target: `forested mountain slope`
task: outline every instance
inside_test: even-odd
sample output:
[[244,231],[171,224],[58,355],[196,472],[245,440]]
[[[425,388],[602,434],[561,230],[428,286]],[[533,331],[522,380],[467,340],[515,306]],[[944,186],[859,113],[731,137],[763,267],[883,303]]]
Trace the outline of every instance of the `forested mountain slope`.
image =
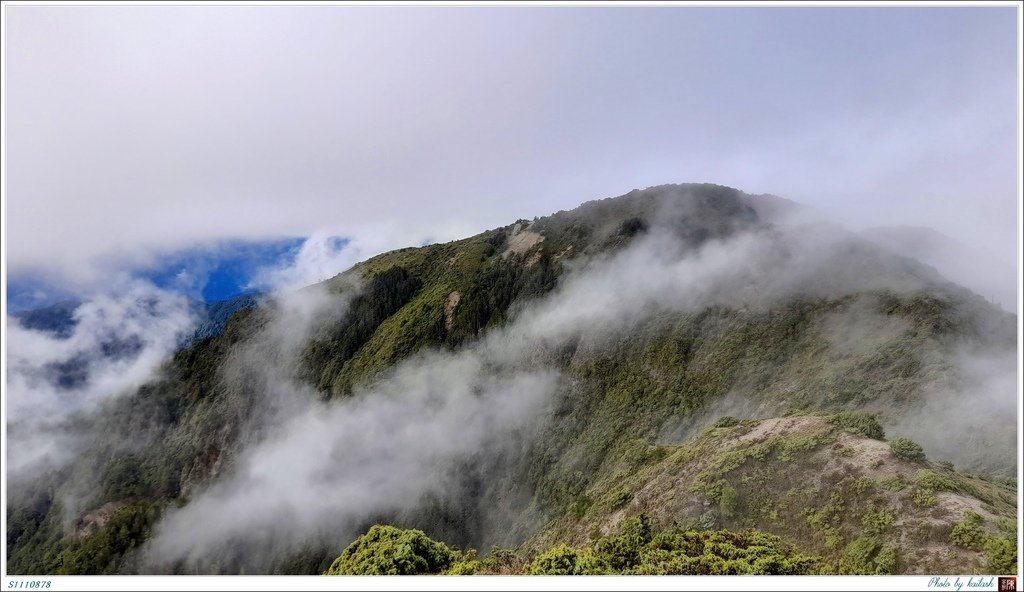
[[[321,284],[236,312],[220,333],[193,342],[166,361],[156,379],[61,428],[81,439],[74,461],[10,485],[7,536],[11,573],[321,573],[358,534],[379,521],[420,530],[455,547],[515,546],[526,562],[558,542],[581,548],[611,534],[625,518],[647,515],[661,528],[757,530],[782,536],[826,572],[991,572],[983,547],[1016,524],[1015,318],[910,259],[899,257],[832,225],[792,223],[790,203],[713,185],[659,186],[492,230],[467,239],[380,254]],[[866,425],[920,443],[927,458],[901,458]],[[951,539],[955,523],[977,516],[985,533],[959,547]]]

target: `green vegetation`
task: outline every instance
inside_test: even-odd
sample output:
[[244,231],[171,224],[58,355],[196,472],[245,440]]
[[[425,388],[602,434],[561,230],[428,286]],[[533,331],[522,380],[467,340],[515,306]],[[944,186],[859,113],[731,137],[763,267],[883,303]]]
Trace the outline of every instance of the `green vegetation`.
[[898,561],[898,550],[895,545],[885,543],[885,536],[895,522],[896,512],[893,508],[877,508],[865,512],[861,519],[862,525],[861,534],[846,545],[841,559],[839,572],[855,574],[891,574],[896,572]]
[[985,530],[985,519],[975,511],[966,511],[962,519],[954,523],[950,538],[953,544],[970,550],[983,551],[985,559],[985,564],[988,573],[1005,574],[1015,573],[1017,565],[1016,523],[1004,519],[998,520],[997,528],[1011,536],[1004,536],[995,535]]
[[711,427],[720,428],[726,428],[733,427],[740,424],[742,422],[740,420],[734,417],[730,416],[724,416],[715,422]]
[[741,532],[676,530],[656,531],[647,515],[625,518],[615,535],[600,538],[591,546],[579,548],[558,544],[527,559],[520,551],[496,549],[488,558],[476,561],[474,551],[463,554],[427,537],[420,531],[376,525],[350,545],[327,571],[327,575],[358,574],[418,574],[441,573],[452,575],[468,575],[474,573],[514,573],[534,575],[665,574],[685,575],[730,574],[799,574],[816,573],[820,559],[799,554],[777,536],[751,530]]
[[[621,506],[596,505],[560,520],[534,539],[533,549],[547,548],[566,534],[593,539],[595,530],[613,518],[613,511],[646,509],[663,522],[674,520],[681,528],[732,529],[757,528],[790,540],[801,541],[803,551],[819,556],[821,573],[872,574],[901,573],[921,563],[920,546],[934,544],[936,534],[926,524],[932,521],[928,511],[939,503],[938,491],[977,499],[1013,516],[1012,495],[1003,487],[938,466],[934,468],[903,468],[893,475],[892,466],[873,463],[872,453],[848,455],[850,466],[836,463],[844,448],[860,449],[856,442],[844,447],[836,443],[847,430],[834,415],[817,415],[806,412],[768,420],[723,421],[677,446],[662,446],[637,468],[611,472],[576,494],[576,499],[603,499],[613,494],[624,499],[630,490],[633,495]],[[662,509],[677,504],[701,504],[709,508],[702,514],[677,514]],[[945,561],[979,571],[984,568],[977,560],[951,553]],[[679,491],[679,482],[691,483],[687,492]],[[1009,529],[1013,520],[1003,520]]]
[[720,513],[724,519],[733,518],[736,514],[738,504],[737,493],[735,488],[728,484],[722,484],[719,490],[719,503]]
[[[653,312],[623,334],[594,345],[583,338],[537,353],[537,362],[557,369],[565,379],[551,403],[552,416],[524,446],[525,453],[501,475],[465,475],[466,495],[493,495],[456,508],[440,504],[406,515],[372,517],[417,527],[463,546],[507,545],[480,558],[388,526],[375,531],[376,541],[356,541],[338,570],[411,570],[415,573],[523,573],[534,570],[606,570],[611,573],[895,573],[927,564],[936,573],[982,569],[978,553],[952,545],[934,557],[914,556],[916,549],[948,543],[950,523],[929,526],[948,496],[962,496],[1004,522],[1016,519],[1016,481],[979,479],[938,464],[926,466],[922,448],[900,437],[889,443],[894,454],[922,465],[876,468],[878,441],[885,437],[879,417],[889,422],[920,401],[921,386],[955,378],[950,358],[953,344],[985,338],[1014,343],[1015,334],[998,311],[977,307],[960,293],[931,285],[918,293],[875,291],[838,297],[800,296],[764,306]],[[398,250],[371,258],[323,285],[338,298],[359,277],[360,290],[346,296],[348,309],[319,323],[301,351],[295,378],[315,386],[324,398],[348,396],[424,348],[457,349],[515,319],[522,307],[556,289],[567,269],[607,255],[643,235],[655,220],[694,246],[759,224],[747,197],[729,188],[696,185],[685,207],[662,216],[661,199],[683,199],[675,188],[651,188],[620,199],[600,200],[532,222],[544,239],[524,254],[506,253],[513,224],[459,241]],[[191,342],[166,362],[158,377],[77,426],[93,435],[66,469],[41,477],[31,492],[16,492],[8,504],[8,566],[11,573],[109,573],[132,570],[131,557],[162,509],[184,503],[230,467],[269,407],[253,376],[225,376],[236,348],[257,346],[276,306],[272,303],[233,314],[220,334]],[[835,346],[832,319],[860,306],[907,329],[874,347],[849,351]],[[718,404],[740,394],[764,409],[798,408],[783,421],[723,417],[699,434],[692,427],[726,412]],[[319,573],[336,549],[267,566],[267,572]],[[67,527],[107,504],[124,504],[105,525],[80,536]],[[510,516],[491,539],[480,540],[478,525],[497,501]],[[1007,546],[992,535],[970,543],[994,564],[1007,565]],[[62,508],[58,501],[81,497],[76,485],[96,482],[77,508]],[[606,537],[622,515],[650,514],[650,523],[624,521],[618,534]],[[798,541],[814,561],[792,552],[781,540]],[[1016,533],[999,526],[1000,537],[1015,541]],[[238,566],[226,560],[216,568],[231,572]],[[993,466],[1007,461],[992,454]]]
[[895,492],[900,491],[906,487],[906,484],[900,475],[884,475],[871,480],[873,484],[884,491]]
[[530,575],[597,575],[611,573],[589,549],[573,549],[563,543],[539,555],[529,566],[526,573]]
[[873,536],[878,536],[884,534],[895,521],[896,515],[895,510],[891,508],[880,508],[882,509],[872,510],[864,513],[862,517],[863,533]]
[[461,554],[442,543],[432,540],[419,530],[403,530],[387,525],[378,525],[371,527],[369,531],[350,544],[332,564],[326,573],[330,575],[407,575],[439,573],[462,559]]
[[836,455],[842,457],[848,458],[854,456],[855,451],[852,447],[842,446],[838,446],[833,449]]
[[913,500],[915,504],[923,508],[930,508],[936,506],[938,503],[938,499],[933,490],[923,488],[915,490]]
[[921,462],[925,460],[925,455],[921,446],[910,439],[904,438],[896,438],[890,441],[890,448],[894,455],[902,459],[915,462]]
[[984,546],[987,536],[982,527],[983,523],[983,519],[978,513],[971,511],[967,511],[962,520],[954,522],[952,531],[950,537],[951,542],[955,545],[965,548],[979,550]]
[[70,546],[60,554],[58,573],[65,574],[91,573],[96,574],[113,574],[118,572],[120,560],[144,541],[159,514],[159,510],[144,503],[136,503],[116,510],[105,525],[96,533]]
[[1012,574],[1016,573],[1017,565],[1017,545],[1015,540],[1007,537],[997,537],[993,536],[988,538],[984,546],[984,552],[986,560],[986,566],[990,573],[1001,574]]
[[880,440],[884,439],[885,435],[884,430],[874,414],[844,411],[833,415],[830,420],[831,422],[847,431],[861,435],[870,438]]
[[[731,532],[722,530],[714,531],[684,531],[674,530],[655,532],[648,517],[642,515],[629,518],[622,522],[616,535],[600,538],[591,548],[571,549],[563,545],[540,555],[531,566],[530,573],[588,573],[685,575],[708,574],[812,574],[819,564],[817,558],[797,554],[778,537],[758,531]],[[554,569],[549,569],[552,557],[562,558],[563,563],[554,563]],[[566,571],[564,564],[570,565],[577,571]],[[566,562],[564,558],[571,558],[573,562]]]
[[919,487],[934,491],[955,490],[956,487],[952,479],[928,469],[920,469],[916,474],[916,482]]
[[882,546],[880,538],[876,536],[864,535],[853,540],[844,548],[843,555],[842,571],[854,574],[864,574],[879,573],[879,569],[883,567],[876,561],[881,554]]
[[422,282],[403,267],[394,266],[373,276],[349,305],[346,314],[333,323],[317,327],[305,347],[304,358],[306,376],[319,390],[328,391],[340,380],[349,386],[344,375],[345,365],[367,342],[382,323],[409,302],[422,289]]
[[[26,540],[27,531],[14,541],[18,544],[16,551],[9,555],[9,570],[26,571],[25,565],[41,565],[43,573],[63,575],[82,574],[95,574],[108,575],[120,573],[123,561],[145,541],[160,514],[160,509],[144,502],[135,502],[113,510],[102,526],[92,528],[73,537],[62,537],[59,528],[44,527],[37,530]],[[27,555],[34,550],[43,551],[39,556]],[[13,534],[9,526],[8,537]]]

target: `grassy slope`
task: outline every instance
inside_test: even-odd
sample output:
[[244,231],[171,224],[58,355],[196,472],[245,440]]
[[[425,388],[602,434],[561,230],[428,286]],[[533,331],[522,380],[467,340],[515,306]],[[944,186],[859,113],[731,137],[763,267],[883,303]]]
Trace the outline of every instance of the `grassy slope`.
[[458,574],[773,574],[1012,573],[1016,567],[1016,490],[956,471],[943,462],[933,463],[898,438],[886,443],[881,425],[871,414],[845,412],[833,415],[796,414],[763,420],[741,420],[726,416],[700,434],[680,444],[653,446],[644,460],[595,482],[580,496],[589,499],[587,506],[552,521],[517,549],[493,549],[480,558],[475,550],[459,551],[427,537],[422,531],[376,525],[346,548],[324,573],[345,575],[437,573]]
[[994,537],[1015,537],[1016,489],[957,472],[940,463],[904,460],[893,454],[887,443],[850,432],[830,421],[830,416],[796,415],[772,419],[723,422],[726,427],[712,427],[682,444],[651,446],[643,460],[604,474],[579,495],[587,500],[586,507],[554,519],[526,543],[526,549],[543,549],[562,541],[579,546],[611,533],[624,517],[645,513],[661,524],[692,528],[760,529],[794,542],[801,552],[825,558],[825,573],[992,573],[980,546],[968,549],[952,544],[953,525],[972,511],[982,517],[981,528]]

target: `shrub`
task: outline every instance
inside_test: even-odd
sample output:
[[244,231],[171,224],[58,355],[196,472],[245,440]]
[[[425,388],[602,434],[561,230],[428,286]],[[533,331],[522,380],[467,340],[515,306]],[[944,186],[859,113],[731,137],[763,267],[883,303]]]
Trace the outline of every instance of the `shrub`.
[[527,569],[527,573],[533,575],[595,575],[607,573],[606,569],[595,555],[589,549],[577,549],[571,548],[564,544],[560,544],[538,556]]
[[455,563],[450,567],[444,571],[444,575],[473,575],[481,569],[482,565],[480,561],[473,560],[471,561],[459,561]]
[[587,496],[583,494],[578,495],[568,507],[568,512],[570,516],[577,520],[583,517],[592,504],[592,500]]
[[116,510],[105,525],[98,531],[74,543],[69,547],[58,554],[59,567],[54,571],[59,574],[115,574],[121,559],[139,546],[146,538],[159,515],[159,508],[143,502],[137,502]]
[[859,434],[869,438],[881,440],[885,437],[884,429],[873,414],[861,412],[842,412],[836,414],[830,418],[831,422],[847,431]]
[[633,217],[624,221],[620,226],[617,232],[619,235],[631,237],[639,233],[646,231],[648,227],[646,222],[642,218]]
[[436,574],[448,568],[461,558],[461,554],[442,543],[431,539],[419,530],[403,530],[390,525],[377,525],[372,526],[369,531],[350,544],[332,564],[326,573],[330,575],[399,575]]
[[914,493],[913,498],[913,502],[920,507],[925,508],[930,508],[936,506],[938,502],[938,499],[933,490],[925,488],[918,488]]
[[874,573],[877,569],[874,561],[875,557],[879,552],[881,547],[881,543],[877,536],[869,536],[865,535],[852,540],[845,548],[843,552],[843,556],[845,571],[861,574],[865,574]]
[[718,428],[726,428],[735,426],[740,424],[740,419],[730,416],[724,416],[715,422],[711,427]]
[[899,475],[885,475],[887,476],[878,477],[875,481],[878,487],[887,491],[901,491],[905,486],[905,484]]
[[664,574],[687,575],[745,574],[786,574],[790,575],[813,573],[819,564],[819,559],[792,553],[778,536],[757,531],[733,532],[721,530],[717,531],[688,531],[680,533],[660,533],[654,536],[646,546],[636,567],[620,572],[630,574]]
[[645,514],[625,519],[619,526],[619,534],[615,536],[605,537],[599,540],[594,547],[599,559],[613,569],[618,570],[635,566],[644,547],[651,541],[652,535],[651,522]]
[[984,551],[986,559],[986,563],[989,573],[1000,574],[1015,574],[1017,566],[1017,546],[1015,541],[1006,537],[990,537],[984,545]]
[[862,518],[863,530],[867,535],[882,535],[895,521],[895,513],[893,509],[889,508],[883,508],[878,510],[872,510],[865,513]]
[[1010,538],[1015,540],[1017,532],[1017,523],[1015,520],[1008,518],[1001,518],[997,520],[997,528],[1001,531],[1009,535],[1013,535]]
[[729,519],[735,516],[738,507],[737,492],[735,488],[729,485],[724,485],[721,490],[721,494],[719,500],[719,504],[720,512],[723,518]]
[[953,483],[950,479],[932,471],[927,469],[920,469],[916,475],[916,481],[919,486],[923,488],[935,491],[947,490],[951,490],[955,487]]
[[678,530],[654,532],[650,518],[643,514],[623,520],[614,536],[603,537],[590,547],[577,549],[562,543],[541,553],[530,561],[521,553],[511,549],[493,549],[487,558],[478,561],[474,550],[462,553],[430,539],[420,531],[377,525],[346,548],[327,573],[363,575],[384,574],[422,574],[469,575],[478,573],[548,575],[653,574],[674,575],[748,574],[771,574],[794,575],[819,573],[821,558],[797,554],[792,547],[776,535],[754,530],[739,532]]
[[625,488],[620,488],[612,493],[610,497],[610,504],[612,508],[620,508],[632,500],[633,496],[632,492]]
[[890,545],[884,545],[875,558],[876,574],[881,575],[890,575],[896,572],[898,563],[898,556],[897,547]]
[[837,456],[844,457],[851,457],[855,454],[855,450],[851,447],[843,446],[839,446],[833,449]]
[[925,455],[921,446],[912,440],[905,438],[896,438],[890,441],[890,448],[894,455],[902,459],[910,461],[919,462],[925,460]]
[[955,545],[969,549],[980,549],[985,544],[986,534],[982,528],[983,519],[980,515],[972,511],[967,511],[962,520],[954,523],[950,538],[951,542]]
[[881,539],[876,534],[867,534],[859,537],[850,542],[844,550],[842,571],[863,574],[889,575],[895,573],[898,568],[898,548],[891,544],[882,544]]
[[506,574],[523,574],[529,562],[520,553],[513,549],[505,548],[494,548],[484,559],[480,561],[480,571],[484,571],[487,573]]
[[628,518],[621,523],[619,528],[620,536],[626,537],[637,542],[639,544],[646,544],[651,541],[652,535],[652,527],[650,519],[645,513],[640,515]]

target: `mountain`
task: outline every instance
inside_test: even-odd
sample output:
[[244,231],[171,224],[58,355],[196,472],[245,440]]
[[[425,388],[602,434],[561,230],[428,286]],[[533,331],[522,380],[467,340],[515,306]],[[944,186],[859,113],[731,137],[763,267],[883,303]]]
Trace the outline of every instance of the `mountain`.
[[[146,353],[142,336],[137,333],[125,335],[90,322],[87,331],[94,331],[100,334],[95,341],[85,340],[81,343],[70,343],[80,322],[76,313],[83,304],[77,301],[64,301],[47,307],[11,313],[10,317],[23,328],[50,336],[73,346],[60,359],[49,362],[36,372],[37,378],[63,390],[82,389],[94,379],[95,370],[101,366],[134,361]],[[188,303],[189,311],[196,322],[189,334],[178,341],[179,347],[185,347],[195,340],[213,337],[222,331],[228,319],[236,312],[255,307],[261,295],[257,293],[249,293],[212,303],[205,303],[193,300]],[[158,314],[154,301],[143,299],[136,303],[141,310],[151,310],[150,317]],[[100,316],[110,316],[105,310]]]
[[242,294],[226,299],[220,300],[210,303],[204,303],[198,307],[200,320],[192,335],[187,342],[214,337],[223,330],[231,316],[238,312],[256,307],[263,294],[256,292]]
[[[249,292],[229,298],[208,303],[194,301],[190,304],[195,314],[200,320],[195,330],[186,342],[214,336],[222,331],[228,319],[236,312],[255,307],[262,294],[257,292]],[[48,333],[57,338],[64,339],[71,337],[78,323],[74,315],[76,310],[81,306],[81,302],[69,300],[41,308],[12,312],[10,316],[14,318],[26,329]]]
[[79,306],[80,302],[68,300],[59,302],[49,306],[30,310],[12,312],[10,316],[16,319],[24,328],[49,333],[58,338],[70,338],[76,324],[74,312]]
[[[565,564],[620,573],[751,573],[993,573],[1007,565],[1006,545],[1016,537],[1016,318],[911,258],[901,257],[837,226],[820,223],[775,224],[775,216],[790,203],[712,184],[657,186],[484,232],[468,239],[380,254],[323,283],[234,311],[221,331],[188,343],[140,388],[72,421],[78,441],[73,461],[10,487],[8,511],[8,563],[11,573],[374,573],[397,540],[434,558],[409,557],[416,571],[442,571],[457,562],[465,572],[517,573]],[[484,549],[476,566],[471,553],[449,554],[425,536],[451,547]],[[772,561],[758,563],[751,547],[771,548]],[[744,561],[719,555],[726,541]]]
[[959,284],[970,287],[986,298],[1000,304],[1007,310],[1014,310],[1018,301],[1018,287],[1014,265],[985,250],[970,247],[931,228],[899,226],[870,228],[861,232],[862,236],[875,243],[894,252],[904,254],[937,269],[942,275]]
[[[1017,567],[1008,549],[1015,545],[1015,525],[1001,515],[1013,513],[1017,499],[1006,489],[978,477],[959,474],[946,464],[928,462],[914,447],[904,450],[899,439],[884,441],[884,429],[870,415],[845,412],[833,415],[797,414],[762,420],[741,420],[726,416],[686,443],[657,446],[650,451],[654,459],[636,472],[622,471],[594,484],[588,509],[580,514],[566,514],[546,525],[517,550],[500,552],[479,560],[472,554],[446,549],[449,561],[427,562],[420,572],[511,574],[790,574],[937,573],[952,564],[969,571],[1009,573]],[[355,575],[402,572],[401,557],[378,526],[344,550],[328,572]],[[421,533],[412,549],[430,545]],[[752,526],[768,527],[774,534],[751,530]],[[387,533],[409,539],[410,531]],[[800,555],[786,541],[799,541]],[[404,552],[430,558],[431,552]]]

